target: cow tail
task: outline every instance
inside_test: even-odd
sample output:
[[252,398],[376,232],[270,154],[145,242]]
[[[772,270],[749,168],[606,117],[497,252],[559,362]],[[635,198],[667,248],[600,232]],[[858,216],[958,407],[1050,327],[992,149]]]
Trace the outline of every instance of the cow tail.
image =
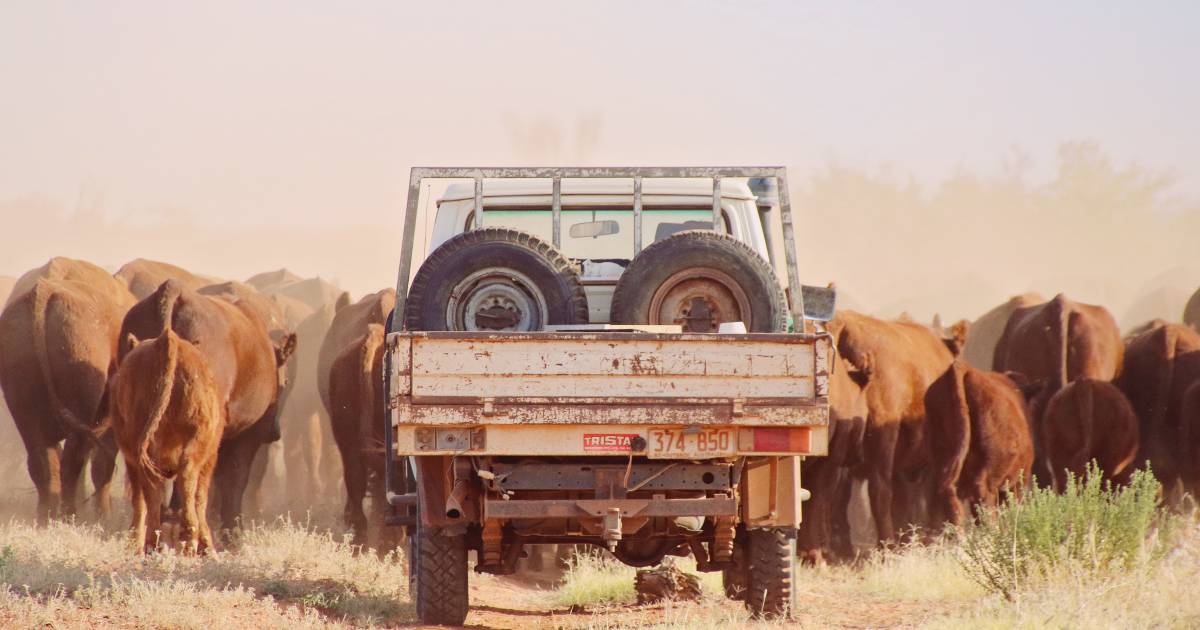
[[1069,326],[1070,309],[1067,307],[1065,295],[1059,294],[1055,299],[1055,303],[1058,313],[1058,323],[1059,340],[1058,349],[1059,353],[1057,369],[1059,381],[1056,389],[1064,387],[1068,384]]
[[361,401],[359,431],[361,439],[360,444],[365,449],[373,448],[376,444],[374,425],[380,411],[374,408],[376,388],[373,373],[374,356],[380,345],[379,335],[375,334],[377,326],[371,325],[363,339],[359,354],[360,383],[360,397]]
[[1081,441],[1079,448],[1069,461],[1086,467],[1092,458],[1092,446],[1096,421],[1095,414],[1095,387],[1080,387],[1075,396],[1075,401],[1080,422],[1079,428]]
[[161,285],[157,299],[158,312],[161,324],[160,335],[172,329],[172,322],[174,310],[181,293],[179,285],[173,280],[168,280]]
[[57,415],[68,428],[92,438],[96,437],[96,432],[89,426],[80,420],[62,401],[58,394],[55,379],[51,369],[47,342],[46,321],[49,302],[53,292],[50,286],[40,278],[31,291],[33,301],[32,314],[32,339],[35,353],[48,396],[51,410]]
[[939,486],[943,492],[954,492],[968,453],[971,440],[971,418],[965,390],[965,378],[967,370],[964,364],[957,360],[951,363],[949,370],[951,378],[950,387],[950,397],[953,414],[953,432],[947,430],[946,437],[950,439],[948,456],[940,471]]
[[155,349],[162,348],[164,368],[155,386],[157,395],[154,406],[141,431],[138,446],[138,460],[143,471],[155,479],[162,480],[165,476],[149,456],[150,443],[168,408],[175,382],[175,373],[178,365],[179,343],[178,337],[171,333],[168,327],[155,342]]

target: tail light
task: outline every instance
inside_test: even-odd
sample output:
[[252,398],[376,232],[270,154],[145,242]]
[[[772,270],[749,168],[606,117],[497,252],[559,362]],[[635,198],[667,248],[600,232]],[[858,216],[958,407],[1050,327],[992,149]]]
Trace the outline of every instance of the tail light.
[[757,427],[741,429],[739,433],[739,451],[743,452],[764,453],[789,453],[802,454],[811,452],[811,431],[809,427]]

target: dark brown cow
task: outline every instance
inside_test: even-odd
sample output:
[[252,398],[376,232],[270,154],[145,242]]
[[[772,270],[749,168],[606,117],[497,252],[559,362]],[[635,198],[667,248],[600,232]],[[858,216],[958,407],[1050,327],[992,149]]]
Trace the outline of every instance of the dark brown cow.
[[125,283],[136,299],[141,300],[157,290],[162,283],[168,280],[175,280],[180,287],[195,290],[220,281],[213,278],[198,275],[175,265],[168,263],[138,258],[122,266],[113,276]]
[[382,375],[384,332],[382,324],[368,324],[367,333],[349,344],[333,362],[329,391],[332,405],[331,418],[334,437],[341,456],[347,495],[345,514],[346,521],[354,530],[354,544],[367,544],[368,521],[362,508],[369,487],[372,499],[372,511],[379,517],[372,519],[378,523],[382,522],[384,488],[383,425],[379,420],[379,413],[383,406]]
[[[166,326],[197,347],[207,360],[227,411],[227,419],[216,472],[216,482],[221,491],[219,504],[222,528],[233,528],[239,516],[252,462],[260,446],[279,438],[277,407],[278,396],[286,383],[285,365],[295,346],[295,334],[290,334],[274,343],[270,340],[265,324],[248,304],[204,295],[183,287],[174,280],[168,280],[129,311],[122,326],[121,337],[153,338]],[[172,314],[171,322],[163,322],[163,313]]]
[[317,369],[318,386],[321,400],[327,411],[332,412],[332,408],[329,393],[330,375],[333,361],[355,340],[365,334],[370,323],[384,325],[395,304],[395,290],[385,289],[375,293],[366,295],[357,302],[339,309],[333,319],[319,351]]
[[954,361],[946,372],[932,384],[924,396],[931,448],[937,481],[937,509],[942,515],[933,522],[945,520],[955,525],[962,525],[965,519],[963,502],[971,509],[979,505],[993,507],[997,505],[1001,491],[1007,488],[1019,492],[1031,479],[1031,468],[1034,456],[1033,442],[1026,414],[1024,397],[1013,382],[1003,374],[978,370],[961,361]]
[[917,515],[919,504],[929,498],[931,477],[928,473],[931,464],[926,436],[924,394],[929,385],[947,369],[965,338],[967,323],[961,322],[955,326],[956,338],[951,342],[939,338],[923,325],[907,322],[888,322],[850,311],[841,311],[830,324],[838,352],[854,368],[856,380],[864,384],[868,415],[863,452],[864,462],[855,475],[868,479],[871,507],[880,540],[895,541],[898,525],[925,524]]
[[1060,493],[1066,487],[1067,471],[1080,478],[1085,474],[1088,463],[1095,459],[1105,479],[1123,484],[1128,482],[1139,446],[1138,421],[1131,405],[1119,388],[1108,382],[1087,378],[1081,378],[1070,383],[1050,398],[1041,427],[1041,439],[1055,487]]
[[838,357],[834,359],[830,382],[830,438],[827,457],[806,458],[803,462],[801,475],[806,487],[813,492],[804,509],[804,518],[798,533],[797,544],[801,558],[808,563],[821,565],[831,558],[848,558],[853,555],[847,514],[852,481],[848,470],[862,463],[863,438],[868,414],[867,402],[861,384],[853,379],[857,375],[845,360]]
[[1019,309],[1041,304],[1047,301],[1039,294],[1031,292],[1012,297],[1006,302],[990,310],[972,323],[962,353],[962,358],[971,366],[981,370],[992,370],[996,346],[1012,313]]
[[[181,520],[180,542],[185,553],[204,552],[212,547],[213,541],[206,515],[210,485],[225,424],[225,405],[204,355],[194,346],[168,328],[156,339],[139,343],[131,337],[129,343],[133,348],[124,358],[110,385],[109,393],[114,433],[126,465],[133,513],[133,542],[148,551],[157,548],[162,527],[161,512],[166,480],[175,479],[176,495],[180,496]],[[173,309],[173,302],[167,301],[162,306]],[[169,323],[171,314],[165,314],[162,320]]]
[[1116,383],[1126,395],[1139,419],[1140,446],[1136,461],[1138,465],[1148,461],[1172,502],[1178,499],[1180,477],[1184,470],[1187,459],[1180,436],[1183,424],[1181,415],[1184,392],[1194,383],[1200,380],[1200,333],[1180,324],[1161,323],[1128,339],[1122,372]]
[[1018,308],[1012,314],[996,346],[993,369],[999,372],[1017,372],[1031,379],[1048,381],[1051,393],[1077,378],[1091,378],[1111,382],[1120,372],[1124,347],[1118,327],[1110,312],[1104,307],[1073,302],[1059,293],[1054,299],[1043,304]]
[[[59,512],[75,514],[81,471],[97,442],[96,431],[103,426],[103,417],[97,417],[107,378],[115,368],[119,324],[133,299],[123,285],[99,268],[82,261],[57,258],[21,277],[0,319],[0,387],[26,450],[28,472],[38,492],[37,519],[42,524]],[[102,518],[108,511],[109,487],[115,461],[115,446],[106,437],[92,459],[92,476],[96,491],[96,511]]]
[[1184,455],[1182,459],[1185,464],[1181,472],[1181,479],[1185,489],[1194,498],[1200,497],[1200,381],[1196,381],[1186,390],[1183,399],[1181,413],[1181,449]]
[[1041,445],[1040,424],[1048,399],[1067,383],[1084,377],[1111,382],[1121,371],[1124,347],[1118,327],[1110,312],[1103,307],[1073,302],[1059,293],[1050,301],[1040,305],[1018,308],[1013,312],[997,345],[993,363],[995,371],[1018,373],[1024,380],[1041,384],[1040,393],[1032,397],[1029,403],[1035,445],[1034,476],[1042,484],[1049,483],[1050,473],[1045,467],[1046,458]]

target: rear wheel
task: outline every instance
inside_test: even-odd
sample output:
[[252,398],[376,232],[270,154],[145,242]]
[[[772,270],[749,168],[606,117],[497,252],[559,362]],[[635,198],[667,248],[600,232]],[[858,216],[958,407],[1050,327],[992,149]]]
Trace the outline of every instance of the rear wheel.
[[438,531],[430,531],[422,525],[418,514],[416,536],[412,542],[410,561],[410,583],[419,621],[424,624],[460,626],[465,621],[469,608],[468,577],[468,564],[466,544],[464,535],[447,536]]
[[745,244],[729,236],[705,230],[684,231],[652,244],[635,257],[620,277],[612,298],[611,321],[622,324],[680,324],[685,332],[716,332],[722,323],[743,322],[749,332],[780,332],[786,328],[787,303],[779,284],[767,262]]
[[577,274],[570,261],[552,245],[530,234],[509,228],[489,227],[469,231],[451,238],[435,250],[420,267],[409,290],[404,317],[408,330],[498,331],[536,331],[550,324],[578,324],[588,322],[587,300]]
[[795,539],[786,528],[765,529],[747,531],[749,557],[748,586],[744,600],[750,612],[756,616],[769,617],[790,617],[795,611],[795,587],[794,583],[795,561]]

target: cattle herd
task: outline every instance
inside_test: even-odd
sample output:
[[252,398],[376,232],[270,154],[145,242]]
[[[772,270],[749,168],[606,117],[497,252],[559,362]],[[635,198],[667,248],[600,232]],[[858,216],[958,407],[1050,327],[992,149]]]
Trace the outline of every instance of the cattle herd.
[[1187,305],[1182,324],[1153,319],[1122,338],[1113,316],[1103,307],[1074,302],[1061,294],[1048,301],[1031,294],[1015,297],[971,323],[963,321],[946,331],[937,323],[930,327],[908,320],[886,321],[848,311],[839,312],[829,327],[838,352],[831,378],[831,439],[828,456],[804,461],[804,483],[812,492],[798,541],[802,557],[814,562],[854,555],[848,516],[852,481],[864,481],[880,544],[894,542],[902,531],[935,531],[946,523],[962,524],[978,506],[995,506],[1006,487],[1017,494],[1032,483],[1063,490],[1070,474],[1084,476],[1091,461],[1111,484],[1126,484],[1135,469],[1148,466],[1164,486],[1164,503],[1177,506],[1184,494],[1200,490],[1200,290]]
[[[383,427],[375,411],[382,408],[381,373],[385,323],[396,299],[389,288],[356,301],[325,280],[300,278],[284,270],[257,274],[243,283],[203,277],[166,263],[137,259],[111,274],[87,262],[57,257],[0,288],[9,291],[0,320],[0,388],[25,451],[28,473],[37,491],[38,522],[80,510],[82,477],[90,464],[95,515],[105,516],[117,457],[127,466],[136,542],[153,548],[166,522],[176,523],[182,548],[201,552],[214,544],[206,519],[211,481],[214,517],[222,530],[234,529],[245,505],[254,510],[274,452],[288,471],[286,496],[297,505],[311,505],[341,481],[347,497],[345,517],[357,543],[366,543],[369,522],[363,506],[367,496],[382,496]],[[1106,479],[1121,485],[1136,468],[1149,466],[1163,483],[1169,505],[1200,487],[1200,291],[1178,324],[1155,319],[1123,337],[1108,310],[1056,296],[1019,295],[973,322],[946,328],[843,311],[827,326],[837,350],[831,375],[831,439],[828,456],[804,461],[804,485],[812,491],[798,543],[803,557],[816,562],[853,555],[848,515],[853,482],[865,481],[879,542],[893,542],[913,525],[933,531],[945,523],[962,524],[977,506],[995,505],[1006,487],[1018,492],[1032,482],[1063,489],[1068,471],[1081,476],[1093,460]],[[1,433],[5,471],[11,474],[15,436],[7,425]],[[167,514],[162,512],[166,480],[175,480]]]
[[[374,469],[365,460],[382,460],[381,430],[368,420],[361,396],[375,396],[370,370],[378,370],[381,328],[395,298],[388,289],[351,304],[348,295],[322,279],[303,279],[283,270],[255,275],[244,283],[206,278],[169,264],[141,259],[127,263],[115,275],[84,261],[56,258],[1,287],[9,290],[0,319],[0,386],[12,420],[1,434],[6,460],[18,458],[11,446],[19,434],[38,499],[36,513],[39,523],[80,510],[82,477],[90,462],[95,517],[104,517],[110,509],[109,492],[118,455],[126,466],[137,538],[152,547],[166,524],[175,523],[182,548],[200,552],[214,544],[205,517],[211,480],[215,517],[222,530],[231,530],[241,517],[243,504],[254,510],[269,466],[265,445],[281,440],[290,500],[309,506],[344,478],[351,499],[345,513],[360,543],[365,541],[367,521],[361,504]],[[166,480],[175,480],[167,514],[162,513]]]

